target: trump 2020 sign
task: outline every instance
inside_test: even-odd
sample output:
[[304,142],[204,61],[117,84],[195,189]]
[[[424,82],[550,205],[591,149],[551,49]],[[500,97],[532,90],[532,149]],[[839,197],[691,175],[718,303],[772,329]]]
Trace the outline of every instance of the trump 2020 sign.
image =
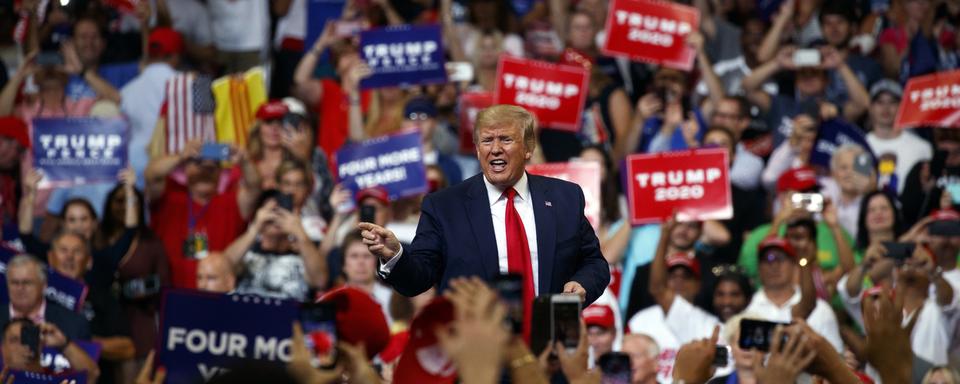
[[504,55],[500,59],[497,75],[498,80],[494,94],[494,104],[508,104],[523,107],[536,115],[541,128],[549,128],[573,131],[578,130],[585,101],[590,74],[582,67],[555,64],[541,61],[516,58]]
[[687,46],[685,40],[687,35],[699,28],[699,11],[692,7],[660,0],[614,0],[610,3],[606,26],[606,37],[602,49],[607,55],[621,56],[640,61],[650,62],[685,71],[692,70],[695,55],[693,49]]
[[632,155],[627,158],[628,190],[628,198],[631,224],[636,225],[663,221],[676,213],[678,220],[685,221],[718,220],[728,219],[733,216],[732,201],[728,170],[728,155],[726,149],[718,148],[710,148],[651,154],[642,154]]
[[960,126],[960,70],[945,72],[938,72],[933,74],[911,78],[907,83],[898,112],[895,125],[897,127],[910,128],[920,126],[930,126],[948,128],[955,128]]

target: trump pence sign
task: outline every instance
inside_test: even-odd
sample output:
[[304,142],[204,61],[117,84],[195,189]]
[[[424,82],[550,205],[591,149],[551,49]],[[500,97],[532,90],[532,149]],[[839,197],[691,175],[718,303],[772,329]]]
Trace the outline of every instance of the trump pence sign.
[[692,70],[695,55],[693,49],[687,46],[685,40],[687,35],[699,28],[699,11],[692,7],[660,0],[613,0],[610,5],[606,25],[606,37],[602,49],[608,55],[621,56],[640,61],[650,62],[685,71]]
[[907,128],[922,126],[931,126],[949,128],[960,126],[960,70],[941,72],[912,78],[908,81],[897,116],[895,126]]
[[587,92],[589,73],[581,67],[562,65],[540,61],[516,58],[505,55],[500,58],[497,75],[498,79],[494,94],[494,104],[509,104],[522,107],[536,114],[540,127],[574,131],[578,130]]
[[627,157],[628,197],[631,224],[636,225],[663,221],[676,213],[678,220],[685,221],[718,220],[729,219],[733,214],[731,193],[728,170],[728,155],[726,149],[718,148],[710,148],[651,154],[638,154]]

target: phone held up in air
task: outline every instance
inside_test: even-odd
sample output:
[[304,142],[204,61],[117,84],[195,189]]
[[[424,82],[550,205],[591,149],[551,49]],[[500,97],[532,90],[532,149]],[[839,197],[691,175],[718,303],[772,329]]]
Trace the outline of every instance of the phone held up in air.
[[518,274],[504,274],[496,277],[493,283],[494,287],[507,309],[507,315],[505,320],[508,324],[514,335],[522,335],[524,315],[523,294],[522,296],[523,281],[522,276]]
[[570,351],[575,350],[579,342],[580,334],[580,318],[581,304],[579,296],[555,294],[551,296],[551,327],[554,343],[560,342],[563,347]]
[[336,326],[336,310],[333,303],[311,303],[302,305],[300,315],[300,322],[303,329],[306,346],[313,356],[312,364],[317,367],[329,368],[334,366],[338,360],[337,347],[338,336]]
[[[740,336],[738,340],[738,347],[744,350],[751,349],[756,349],[765,352],[769,352],[775,328],[779,325],[786,326],[790,324],[786,323],[780,323],[767,321],[747,319],[740,320]],[[784,338],[781,343],[787,338],[785,333]]]

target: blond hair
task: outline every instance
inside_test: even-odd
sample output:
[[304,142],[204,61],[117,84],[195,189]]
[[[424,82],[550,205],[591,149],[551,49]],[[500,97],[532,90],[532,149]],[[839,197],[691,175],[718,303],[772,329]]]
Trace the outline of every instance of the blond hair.
[[478,143],[480,130],[484,128],[508,125],[522,128],[523,132],[523,140],[528,150],[533,151],[536,147],[536,135],[537,121],[536,116],[527,110],[521,107],[512,105],[496,105],[484,109],[478,113],[474,126],[473,134],[474,144]]

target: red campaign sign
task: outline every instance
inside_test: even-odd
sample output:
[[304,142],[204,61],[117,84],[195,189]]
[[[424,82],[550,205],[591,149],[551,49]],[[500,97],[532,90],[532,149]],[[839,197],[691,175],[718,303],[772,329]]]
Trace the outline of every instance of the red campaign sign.
[[654,154],[638,154],[627,157],[628,197],[631,224],[636,225],[663,221],[676,212],[679,221],[722,220],[732,218],[733,214],[731,192],[728,171],[728,155],[726,149],[718,148],[688,150]]
[[695,57],[695,51],[686,45],[686,37],[689,33],[698,30],[700,13],[696,8],[675,3],[657,0],[613,0],[609,8],[606,26],[606,38],[602,48],[605,54],[615,56],[624,56],[634,60],[649,62],[685,71],[692,70]]
[[473,140],[473,127],[478,113],[483,109],[493,105],[493,94],[486,92],[470,92],[462,94],[459,98],[459,120],[460,152],[464,154],[476,154],[475,144]]
[[539,120],[539,127],[566,130],[576,132],[579,128],[582,113],[588,90],[589,72],[581,67],[555,64],[541,61],[516,58],[504,55],[500,59],[497,72],[498,80],[494,94],[495,104],[509,104],[523,107],[535,114]]
[[601,186],[601,167],[598,162],[590,161],[577,161],[573,162],[536,164],[527,165],[526,170],[532,174],[551,177],[571,182],[580,186],[584,193],[585,203],[584,214],[595,230],[598,230],[600,222]]
[[897,116],[895,126],[907,128],[921,126],[930,126],[950,128],[960,127],[960,70],[941,72],[912,78],[908,81]]

